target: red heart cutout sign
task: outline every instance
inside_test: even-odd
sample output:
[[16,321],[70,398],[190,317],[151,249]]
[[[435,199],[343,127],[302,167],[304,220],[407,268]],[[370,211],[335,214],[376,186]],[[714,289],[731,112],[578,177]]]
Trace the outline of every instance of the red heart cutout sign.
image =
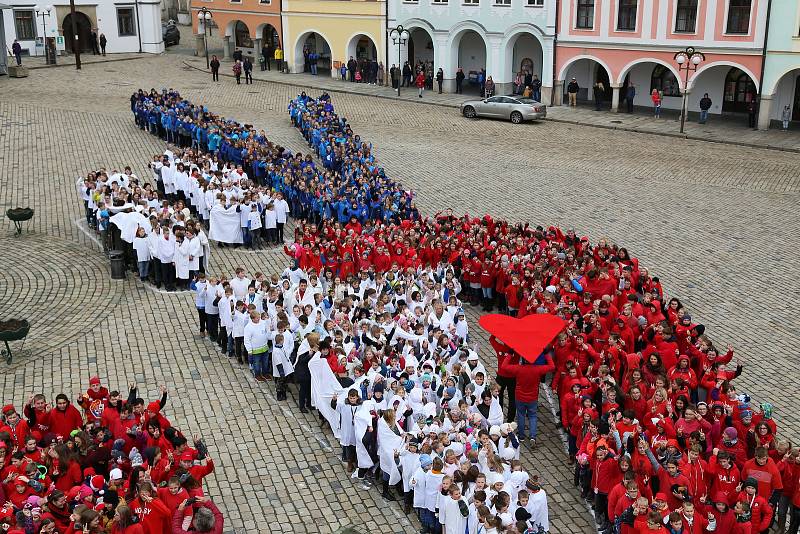
[[489,314],[480,317],[479,323],[482,328],[510,347],[529,362],[534,363],[543,351],[566,326],[566,322],[559,317],[549,314],[541,314],[527,315],[520,319],[500,314]]

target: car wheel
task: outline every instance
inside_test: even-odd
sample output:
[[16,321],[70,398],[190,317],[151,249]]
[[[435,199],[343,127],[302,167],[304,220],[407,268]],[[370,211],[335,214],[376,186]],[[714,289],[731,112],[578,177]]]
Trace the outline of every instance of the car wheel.
[[466,106],[463,110],[463,115],[467,118],[472,119],[476,117],[476,114],[475,109],[471,106]]
[[516,111],[511,114],[510,119],[513,124],[519,124],[523,122],[523,117],[521,113]]

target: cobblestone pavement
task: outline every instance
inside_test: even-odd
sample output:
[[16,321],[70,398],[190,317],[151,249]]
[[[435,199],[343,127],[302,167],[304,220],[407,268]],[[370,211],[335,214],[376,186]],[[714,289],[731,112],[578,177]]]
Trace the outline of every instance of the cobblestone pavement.
[[[48,395],[80,391],[93,372],[117,386],[134,377],[147,396],[155,397],[162,382],[174,393],[166,411],[182,429],[205,434],[219,467],[208,488],[227,514],[226,530],[241,532],[332,532],[351,525],[363,532],[414,532],[416,523],[376,494],[355,488],[336,459],[336,445],[314,420],[274,401],[272,384],[257,384],[196,336],[191,295],[157,293],[134,281],[112,281],[99,247],[81,225],[83,215],[73,182],[89,168],[132,166],[139,176],[148,176],[144,163],[165,148],[159,140],[135,128],[129,113],[129,94],[139,87],[172,87],[216,111],[267,129],[271,137],[296,151],[306,148],[286,118],[286,102],[302,88],[262,82],[238,86],[229,78],[213,85],[205,74],[182,66],[183,57],[170,54],[145,60],[91,65],[84,69],[40,69],[24,80],[0,79],[0,159],[6,172],[0,183],[0,207],[30,206],[37,210],[28,232],[16,239],[6,218],[0,225],[0,317],[27,317],[35,322],[22,353],[0,379],[2,398],[22,402],[31,391],[42,389]],[[595,238],[606,236],[625,245],[665,282],[667,291],[681,298],[718,344],[732,343],[746,367],[739,389],[775,403],[776,418],[789,435],[798,436],[800,389],[788,386],[800,376],[797,301],[800,170],[800,155],[548,122],[519,126],[488,120],[466,122],[449,109],[332,92],[334,104],[364,138],[371,141],[388,172],[416,190],[425,214],[446,208],[574,228]],[[540,446],[522,455],[529,470],[543,474],[550,497],[554,533],[591,532],[591,519],[572,488],[562,444],[550,417],[543,413]],[[232,272],[234,265],[267,272],[282,270],[286,261],[278,249],[250,252],[225,248],[212,251],[211,267],[214,272]],[[483,356],[489,343],[468,313]]]

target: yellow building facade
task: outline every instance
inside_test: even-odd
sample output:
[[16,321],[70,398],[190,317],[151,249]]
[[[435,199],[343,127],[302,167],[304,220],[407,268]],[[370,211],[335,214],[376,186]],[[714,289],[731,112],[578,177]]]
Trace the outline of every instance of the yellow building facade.
[[386,15],[386,1],[368,0],[282,0],[281,18],[284,41],[285,59],[291,73],[311,72],[307,56],[312,53],[318,55],[317,74],[337,76],[338,67],[349,60],[351,56],[356,59],[373,59],[379,62],[386,62],[387,37],[385,25]]

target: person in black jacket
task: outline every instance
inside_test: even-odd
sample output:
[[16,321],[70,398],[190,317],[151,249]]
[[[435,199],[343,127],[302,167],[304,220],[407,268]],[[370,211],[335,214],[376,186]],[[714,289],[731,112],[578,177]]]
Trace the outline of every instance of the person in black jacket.
[[444,77],[443,69],[439,68],[436,74],[436,80],[438,87],[438,94],[442,94],[442,85]]
[[707,120],[708,116],[708,112],[712,104],[712,101],[709,97],[709,93],[704,93],[703,99],[702,97],[699,102],[699,107],[701,111],[699,123],[701,124],[705,124]]
[[579,90],[579,86],[574,76],[569,83],[567,87],[567,91],[569,99],[569,105],[574,108],[577,104],[577,94]]
[[348,75],[350,82],[355,82],[355,74],[357,67],[358,69],[358,64],[352,55],[347,63]]
[[455,79],[456,81],[456,94],[463,94],[463,82],[465,78],[465,75],[463,71],[462,67],[458,67]]
[[412,82],[412,71],[410,66],[407,60],[404,64],[402,71],[402,87],[410,87]]
[[298,402],[301,413],[308,413],[308,408],[311,408],[311,377],[308,365],[310,360],[321,347],[319,339],[319,334],[311,332],[305,340],[308,343],[301,343],[294,365],[295,373],[295,377],[298,383]]
[[219,81],[219,73],[220,63],[216,55],[213,55],[210,62],[210,66],[212,74],[212,81]]

